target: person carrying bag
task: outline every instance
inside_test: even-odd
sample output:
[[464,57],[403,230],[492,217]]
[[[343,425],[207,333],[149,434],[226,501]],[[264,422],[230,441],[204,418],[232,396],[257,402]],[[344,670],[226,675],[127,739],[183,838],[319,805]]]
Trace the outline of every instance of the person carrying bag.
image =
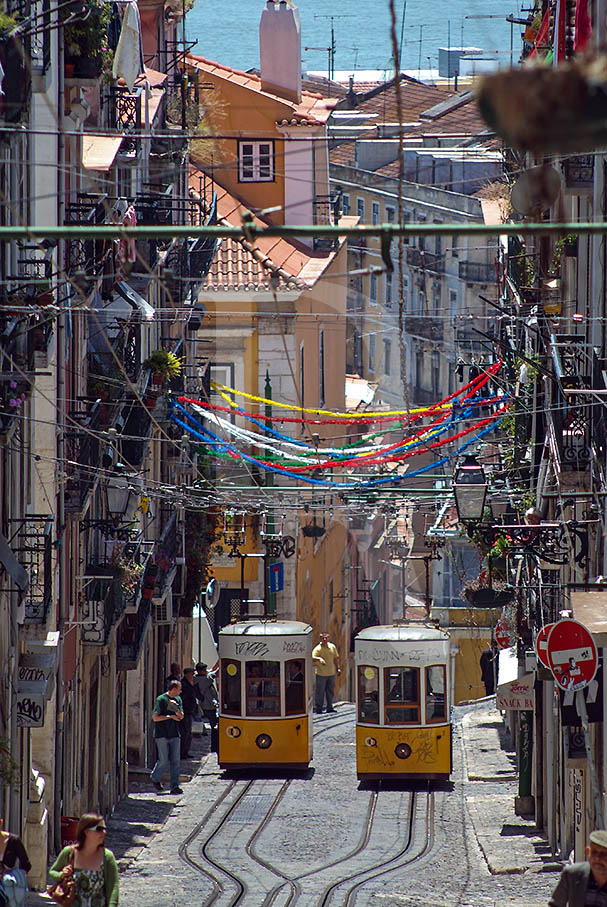
[[[21,839],[17,836],[4,831],[4,821],[0,817],[0,905],[8,907],[24,907],[26,895],[28,891],[27,874],[32,867]],[[15,866],[19,860],[19,867]]]
[[[47,887],[47,893],[52,898],[55,903],[68,907],[74,903],[76,891],[75,881],[72,874],[62,875],[61,880],[52,885]],[[73,874],[74,853],[74,849],[72,846],[70,858],[67,865],[71,867]]]

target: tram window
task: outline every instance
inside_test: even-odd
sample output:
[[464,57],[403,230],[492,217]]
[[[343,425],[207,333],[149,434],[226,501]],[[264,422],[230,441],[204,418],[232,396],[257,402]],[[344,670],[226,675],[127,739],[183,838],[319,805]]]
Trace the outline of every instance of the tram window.
[[419,678],[419,669],[412,667],[391,667],[384,670],[385,708],[385,724],[396,724],[419,723],[420,717]]
[[358,720],[362,723],[377,724],[379,720],[378,685],[378,668],[370,666],[359,665],[358,672]]
[[306,711],[305,704],[304,663],[301,659],[288,660],[285,664],[285,677],[286,689],[285,698],[286,714],[298,714]]
[[426,721],[429,723],[446,720],[445,677],[445,669],[444,665],[433,665],[426,668]]
[[280,662],[260,661],[248,661],[246,665],[246,712],[247,716],[270,715],[280,715]]
[[223,713],[241,715],[241,666],[239,661],[235,661],[231,659],[222,659],[221,664],[221,676],[220,693]]

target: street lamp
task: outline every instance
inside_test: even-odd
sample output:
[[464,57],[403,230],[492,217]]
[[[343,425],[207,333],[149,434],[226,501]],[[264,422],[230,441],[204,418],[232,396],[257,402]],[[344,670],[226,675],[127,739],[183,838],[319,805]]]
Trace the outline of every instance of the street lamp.
[[487,492],[487,483],[484,471],[476,456],[470,454],[465,456],[463,463],[458,467],[454,479],[454,496],[459,521],[463,523],[470,522],[481,522],[483,517]]
[[127,473],[123,464],[118,463],[115,468],[116,472],[111,476],[106,487],[107,514],[110,521],[117,525],[124,521],[130,523],[134,518],[136,510],[140,500],[143,487],[143,480],[141,476]]

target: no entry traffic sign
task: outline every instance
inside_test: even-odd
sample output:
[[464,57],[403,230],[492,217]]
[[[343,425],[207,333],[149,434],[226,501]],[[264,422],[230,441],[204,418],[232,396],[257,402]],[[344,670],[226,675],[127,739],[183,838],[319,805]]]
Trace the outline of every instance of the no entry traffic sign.
[[550,665],[548,660],[547,647],[547,643],[550,632],[554,625],[552,622],[542,627],[535,641],[535,649],[537,657],[541,664],[546,668],[550,669]]
[[554,624],[549,634],[547,647],[548,665],[554,676],[557,684],[562,690],[580,690],[587,686],[594,678],[598,663],[596,646],[589,630],[581,623],[572,619],[564,619]]
[[510,638],[510,629],[500,620],[496,621],[495,632],[495,638],[498,648],[503,649],[507,648],[511,645]]

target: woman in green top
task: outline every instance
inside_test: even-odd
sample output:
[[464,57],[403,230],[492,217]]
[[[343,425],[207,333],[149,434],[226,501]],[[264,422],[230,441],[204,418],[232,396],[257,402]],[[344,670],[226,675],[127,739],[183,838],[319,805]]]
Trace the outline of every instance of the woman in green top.
[[82,816],[77,827],[75,845],[63,848],[50,870],[50,877],[53,884],[72,874],[75,882],[76,892],[74,907],[117,907],[119,895],[118,869],[113,853],[104,847],[105,841],[106,825],[102,816],[94,813],[89,813]]

